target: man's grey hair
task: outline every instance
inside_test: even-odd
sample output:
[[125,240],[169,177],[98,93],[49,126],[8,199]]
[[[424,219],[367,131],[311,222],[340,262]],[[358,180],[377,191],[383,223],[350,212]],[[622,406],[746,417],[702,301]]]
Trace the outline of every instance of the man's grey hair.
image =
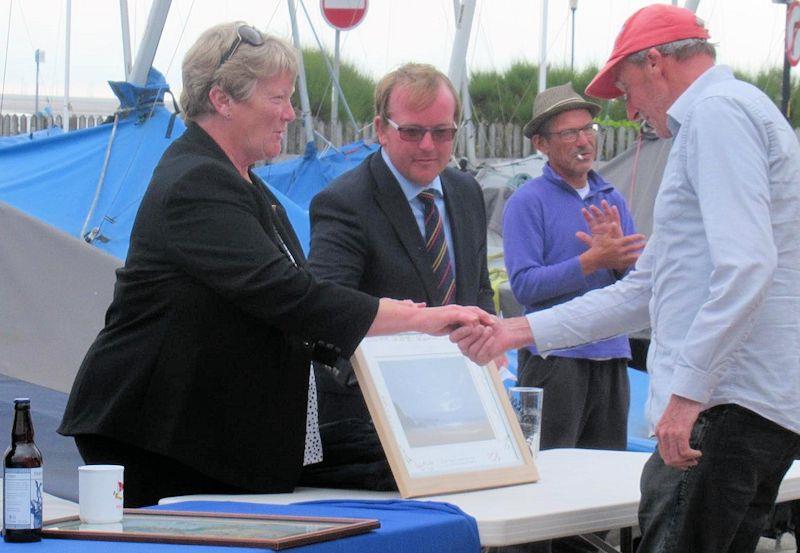
[[653,47],[662,54],[672,56],[678,61],[682,61],[691,57],[702,54],[709,55],[714,60],[716,60],[716,50],[714,44],[709,42],[705,39],[693,38],[683,39],[647,48],[632,54],[625,58],[625,61],[637,65],[641,65],[645,63],[647,52]]

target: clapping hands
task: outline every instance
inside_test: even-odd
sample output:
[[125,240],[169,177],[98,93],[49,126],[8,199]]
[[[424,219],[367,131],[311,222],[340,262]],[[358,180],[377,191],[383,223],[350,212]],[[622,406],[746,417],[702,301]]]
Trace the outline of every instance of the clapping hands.
[[581,265],[585,274],[590,274],[599,269],[610,269],[622,272],[626,270],[636,262],[645,244],[645,237],[641,234],[624,235],[622,230],[619,212],[616,206],[611,206],[607,201],[603,200],[600,207],[592,205],[581,211],[589,227],[591,235],[581,231],[576,232],[576,237],[586,244],[589,249],[580,256]]

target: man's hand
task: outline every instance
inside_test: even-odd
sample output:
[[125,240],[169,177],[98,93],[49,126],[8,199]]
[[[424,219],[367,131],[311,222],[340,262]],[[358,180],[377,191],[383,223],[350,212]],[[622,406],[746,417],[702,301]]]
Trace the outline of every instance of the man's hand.
[[603,199],[600,208],[593,206],[582,210],[583,215],[589,226],[591,235],[580,231],[576,233],[576,237],[585,243],[589,249],[578,257],[584,274],[588,275],[600,269],[608,269],[623,271],[635,263],[644,247],[645,237],[640,234],[635,234],[624,236],[622,232],[619,213],[616,206],[611,206]]
[[658,444],[658,450],[665,464],[681,470],[685,470],[698,464],[698,460],[702,455],[701,451],[692,449],[689,442],[693,427],[702,409],[702,404],[698,402],[680,396],[672,395],[665,411],[655,428],[655,433]]
[[528,345],[533,343],[533,336],[528,321],[524,316],[508,319],[496,319],[492,325],[487,327],[476,326],[470,327],[461,327],[450,333],[450,340],[458,345],[462,353],[478,364],[483,365],[505,353],[506,351]]
[[[621,229],[621,219],[619,213],[618,208],[609,204],[606,200],[602,200],[599,208],[594,205],[582,209],[582,214],[589,227],[591,235],[610,234],[615,238],[619,238],[623,235]],[[591,237],[585,233],[579,232],[575,234],[582,239]]]

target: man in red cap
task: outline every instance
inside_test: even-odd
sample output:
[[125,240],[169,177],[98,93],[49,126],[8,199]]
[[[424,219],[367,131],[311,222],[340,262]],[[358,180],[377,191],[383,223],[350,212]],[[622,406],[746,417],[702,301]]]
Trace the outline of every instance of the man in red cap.
[[[661,136],[674,139],[655,204],[653,233],[633,272],[617,283],[553,308],[528,315],[526,321],[507,319],[488,329],[459,329],[451,335],[465,353],[478,360],[502,349],[534,341],[543,353],[649,326],[653,327],[648,363],[651,380],[648,414],[659,448],[643,468],[639,517],[642,538],[639,553],[754,552],[785,471],[800,451],[800,243],[796,236],[800,213],[800,145],[791,127],[765,93],[735,78],[729,68],[715,65],[715,51],[702,21],[690,10],[657,3],[636,12],[623,26],[608,62],[587,88],[587,94],[607,99],[625,95],[629,117],[648,121]],[[595,210],[595,238],[622,234],[608,216]]]

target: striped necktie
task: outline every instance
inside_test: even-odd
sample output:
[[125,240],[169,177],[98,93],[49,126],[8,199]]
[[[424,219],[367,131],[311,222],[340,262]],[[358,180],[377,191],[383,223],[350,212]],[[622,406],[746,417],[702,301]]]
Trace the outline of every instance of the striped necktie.
[[435,299],[438,305],[445,305],[453,302],[455,297],[455,281],[453,275],[453,269],[443,228],[442,218],[436,205],[434,193],[430,189],[426,189],[417,195],[424,207],[424,223],[426,243],[426,251],[428,255],[436,282],[437,297]]

